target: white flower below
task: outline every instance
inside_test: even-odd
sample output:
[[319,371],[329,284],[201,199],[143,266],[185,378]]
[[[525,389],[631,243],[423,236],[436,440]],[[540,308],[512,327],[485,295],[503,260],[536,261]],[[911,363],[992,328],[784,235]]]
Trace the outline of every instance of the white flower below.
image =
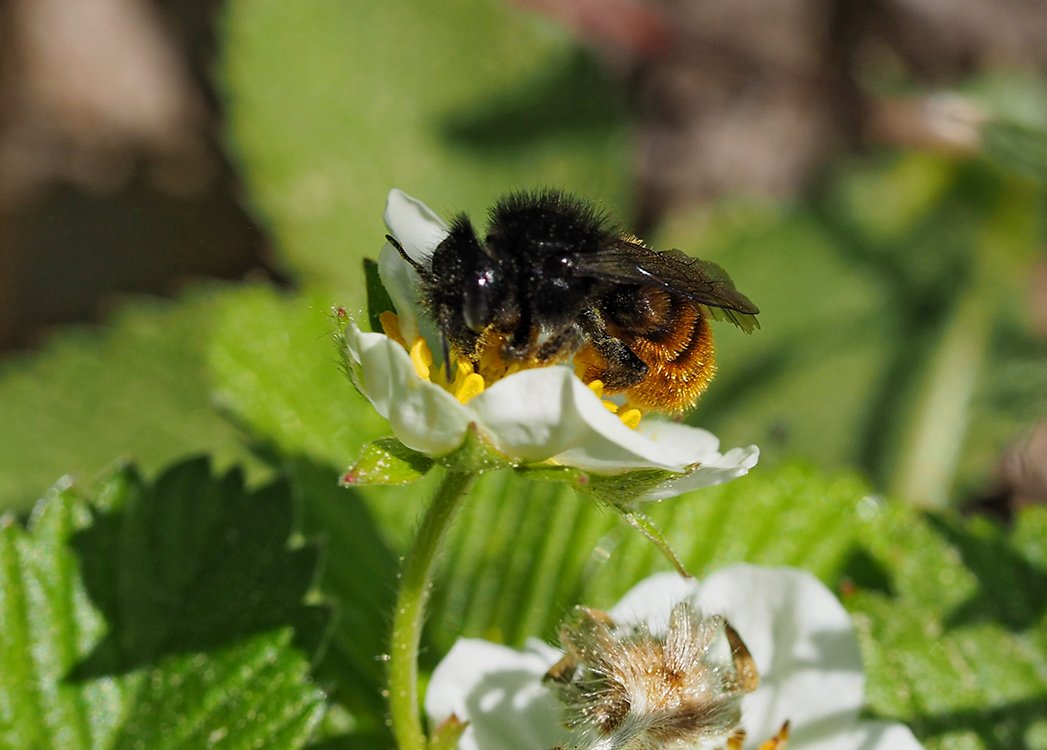
[[[751,654],[760,678],[759,688],[743,697],[741,725],[747,735],[745,747],[755,748],[778,733],[784,722],[789,721],[788,750],[916,750],[921,747],[908,728],[895,722],[858,720],[864,701],[864,680],[858,644],[849,615],[828,589],[809,573],[794,569],[738,565],[718,571],[700,583],[671,574],[657,574],[635,586],[609,613],[616,623],[643,625],[652,633],[665,633],[673,606],[685,601],[702,613],[722,615],[735,629]],[[557,745],[591,747],[591,736],[581,742],[563,728],[561,710],[541,679],[562,654],[535,640],[524,652],[474,639],[460,640],[434,672],[425,698],[426,712],[435,724],[453,715],[469,724],[458,746],[463,750],[543,750]]]

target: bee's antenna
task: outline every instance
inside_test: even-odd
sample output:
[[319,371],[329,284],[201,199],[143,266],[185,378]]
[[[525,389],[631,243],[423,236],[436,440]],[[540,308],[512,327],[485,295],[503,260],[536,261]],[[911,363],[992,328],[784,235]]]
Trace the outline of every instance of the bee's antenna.
[[451,383],[452,377],[449,352],[449,343],[446,336],[441,335],[442,352],[443,356],[445,373],[446,379],[448,383]]
[[426,269],[407,254],[400,242],[394,237],[386,233],[385,237],[388,242],[396,249],[403,259],[413,267],[418,273],[424,277],[427,274],[428,270]]

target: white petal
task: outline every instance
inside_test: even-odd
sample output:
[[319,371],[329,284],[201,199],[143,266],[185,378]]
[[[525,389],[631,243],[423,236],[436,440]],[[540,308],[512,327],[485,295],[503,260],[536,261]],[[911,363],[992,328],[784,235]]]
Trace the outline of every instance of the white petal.
[[667,460],[682,465],[688,465],[709,460],[713,457],[719,457],[719,439],[712,433],[703,429],[661,419],[644,419],[637,428],[638,432],[659,444]]
[[685,600],[695,600],[699,590],[699,582],[694,579],[686,579],[675,573],[664,572],[652,575],[632,587],[609,612],[616,622],[631,624],[645,624],[652,633],[664,633],[667,628],[670,612],[674,605]]
[[[848,731],[842,732],[817,744],[805,744],[801,747],[797,745],[797,750],[806,750],[811,747],[817,747],[823,750],[922,750],[923,746],[915,737],[909,728],[902,724],[885,721],[862,721]],[[790,748],[794,747],[792,736],[788,742]]]
[[656,501],[677,496],[686,492],[722,483],[745,475],[758,463],[760,452],[756,445],[733,448],[722,455],[718,453],[711,454],[699,461],[700,466],[688,473],[660,484],[653,490],[643,495],[640,499],[646,501]]
[[653,575],[632,588],[609,613],[621,623],[645,623],[652,632],[664,632],[672,605],[686,598],[705,614],[723,614],[739,633],[752,654],[761,677],[761,687],[743,701],[743,721],[750,739],[756,744],[773,736],[787,718],[791,721],[789,748],[830,750],[844,733],[852,734],[864,697],[864,683],[859,648],[850,617],[833,594],[812,575],[797,569],[737,565],[720,570],[703,581],[687,580],[672,572]]
[[609,412],[591,390],[579,381],[567,367],[554,366],[518,372],[494,384],[468,404],[478,415],[480,427],[500,451],[527,461],[540,461],[552,458],[563,464],[606,473],[616,473],[639,468],[658,468],[680,472],[684,467],[665,458],[666,451],[644,435],[625,426],[618,417]]
[[472,416],[469,410],[443,389],[418,377],[410,358],[402,346],[382,334],[361,332],[353,323],[346,330],[346,342],[354,359],[360,363],[363,391],[378,412],[387,419],[396,437],[410,448],[431,455],[443,455],[458,447],[463,441]]
[[380,278],[395,308],[397,314],[400,330],[406,342],[413,342],[417,337],[419,332],[417,302],[420,297],[420,281],[417,273],[400,255],[388,241],[383,246],[378,257],[378,270]]
[[434,726],[453,714],[470,723],[457,747],[463,750],[543,750],[564,742],[568,735],[560,726],[558,704],[541,682],[541,676],[559,659],[559,652],[537,641],[529,642],[527,650],[523,652],[475,639],[460,639],[433,672],[425,697],[425,710]]
[[[421,202],[396,188],[389,192],[384,216],[386,225],[412,259],[421,264],[427,264],[431,253],[447,234],[447,228],[439,217]],[[380,251],[378,262],[379,275],[397,311],[401,331],[406,342],[413,342],[421,330],[431,348],[440,341],[431,321],[419,314],[420,282],[416,270],[387,242]]]
[[852,727],[864,700],[864,678],[858,643],[850,617],[834,595],[812,574],[798,569],[737,565],[718,571],[702,582],[695,603],[703,612],[723,614],[737,630],[752,654],[760,674],[760,688],[743,700],[743,722],[750,738],[763,740],[773,735],[787,719],[791,721],[789,747],[824,750],[837,747],[834,737]]
[[392,189],[389,194],[384,214],[384,221],[390,232],[400,243],[411,258],[421,264],[427,263],[432,252],[447,234],[447,227],[440,218],[422,202],[397,189]]

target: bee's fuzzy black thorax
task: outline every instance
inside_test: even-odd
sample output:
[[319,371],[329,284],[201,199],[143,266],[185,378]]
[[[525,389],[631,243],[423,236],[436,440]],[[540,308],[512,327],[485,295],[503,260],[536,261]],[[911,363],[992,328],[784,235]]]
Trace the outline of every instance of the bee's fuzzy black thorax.
[[494,205],[490,211],[488,228],[490,241],[509,239],[520,248],[540,248],[542,242],[554,241],[577,252],[596,252],[605,238],[617,234],[618,230],[608,215],[589,202],[558,190],[547,189],[536,191],[523,191],[510,194]]

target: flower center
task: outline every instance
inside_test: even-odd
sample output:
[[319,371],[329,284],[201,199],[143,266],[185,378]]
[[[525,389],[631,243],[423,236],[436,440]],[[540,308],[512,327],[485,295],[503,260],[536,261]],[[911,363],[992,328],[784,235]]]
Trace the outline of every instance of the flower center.
[[613,413],[618,414],[623,423],[634,430],[637,427],[642,417],[642,412],[636,408],[623,408],[613,401],[603,399],[604,383],[599,379],[590,381],[587,385],[595,394],[600,399],[603,406]]
[[[426,341],[420,336],[410,343],[406,341],[401,331],[397,315],[389,310],[380,314],[379,321],[386,336],[400,344],[408,353],[418,377],[443,387],[464,405],[481,393],[491,384],[518,371],[528,368],[517,363],[506,362],[500,354],[504,341],[498,335],[485,342],[476,365],[452,352],[449,368],[433,367],[433,355]],[[612,400],[603,399],[604,385],[601,380],[592,380],[586,384],[601,401],[605,408],[617,415],[626,426],[635,429],[641,421],[642,413],[640,409],[620,406]]]

